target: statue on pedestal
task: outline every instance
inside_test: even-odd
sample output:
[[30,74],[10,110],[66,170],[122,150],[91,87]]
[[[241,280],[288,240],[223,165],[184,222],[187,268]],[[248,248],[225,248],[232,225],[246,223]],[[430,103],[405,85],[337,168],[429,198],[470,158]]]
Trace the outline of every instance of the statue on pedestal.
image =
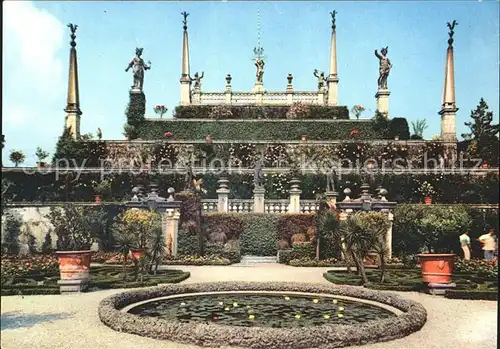
[[194,76],[194,78],[190,78],[192,82],[193,80],[194,82],[194,89],[201,89],[201,80],[204,76],[204,72],[201,73],[201,76],[200,76],[197,71]]
[[257,83],[262,84],[263,82],[264,67],[265,65],[264,61],[261,57],[257,57],[256,62],[255,60],[255,65],[257,68],[256,76],[257,80]]
[[335,182],[336,172],[334,168],[334,166],[332,166],[327,173],[327,177],[326,192],[335,192]]
[[388,47],[386,47],[381,49],[381,54],[378,53],[378,50],[375,50],[375,55],[379,60],[379,68],[378,89],[380,90],[384,90],[388,89],[387,86],[387,81],[392,65],[390,61],[387,56],[388,51]]
[[262,164],[262,158],[261,160],[257,161],[254,168],[254,183],[255,187],[261,187],[263,183]]
[[320,90],[324,89],[326,79],[325,76],[324,72],[320,72],[316,69],[315,68],[313,75],[318,78],[318,89]]
[[194,189],[193,182],[194,178],[194,174],[190,163],[187,163],[186,166],[186,171],[184,180],[185,184],[185,189],[188,190],[192,190]]
[[141,57],[144,48],[136,48],[136,55],[131,61],[125,71],[126,73],[131,67],[133,71],[133,85],[130,87],[133,89],[143,91],[144,75],[144,71],[151,69],[151,63],[149,60],[148,63],[150,65],[146,65],[144,61]]

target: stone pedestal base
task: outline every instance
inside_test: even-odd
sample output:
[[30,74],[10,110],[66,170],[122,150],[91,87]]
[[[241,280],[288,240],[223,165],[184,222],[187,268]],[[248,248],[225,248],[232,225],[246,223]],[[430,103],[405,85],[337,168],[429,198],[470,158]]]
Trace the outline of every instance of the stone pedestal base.
[[446,290],[453,289],[457,288],[455,283],[444,284],[436,283],[429,283],[428,285],[430,293],[434,295],[444,295]]
[[375,97],[377,101],[377,110],[381,113],[385,115],[389,115],[389,101],[390,91],[387,89],[383,90],[379,90],[376,94]]
[[253,191],[254,195],[254,212],[257,213],[264,213],[265,211],[264,199],[265,193],[265,188],[258,186],[256,186]]
[[57,282],[60,287],[60,293],[63,294],[70,294],[79,293],[88,289],[88,282],[87,278],[82,280],[58,280],[58,282]]
[[218,212],[221,213],[229,213],[228,200],[229,189],[222,188],[217,190],[216,191],[217,195],[218,193]]
[[303,192],[299,189],[292,189],[288,192],[290,193],[290,198],[289,213],[300,213],[300,194]]
[[263,93],[264,91],[263,83],[256,82],[258,83],[255,83],[253,90],[253,92],[258,92]]

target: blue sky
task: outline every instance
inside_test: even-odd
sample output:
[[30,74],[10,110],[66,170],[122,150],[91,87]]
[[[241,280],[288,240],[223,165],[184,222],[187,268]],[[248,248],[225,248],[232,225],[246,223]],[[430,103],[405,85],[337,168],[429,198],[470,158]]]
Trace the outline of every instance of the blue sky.
[[466,130],[463,125],[482,96],[499,119],[499,1],[482,1],[402,2],[184,2],[4,2],[2,124],[7,143],[2,154],[6,165],[10,149],[22,150],[27,156],[26,164],[34,164],[36,146],[52,152],[64,126],[69,52],[69,30],[66,23],[78,23],[77,38],[81,108],[83,112],[81,124],[82,133],[91,132],[95,134],[98,127],[103,129],[103,139],[123,139],[122,128],[132,75],[124,71],[137,46],[144,47],[143,59],[152,61],[152,69],[146,72],[144,88],[147,100],[147,116],[154,116],[153,104],[166,104],[169,117],[180,99],[180,87],[182,36],[182,10],[191,13],[188,17],[191,73],[205,71],[202,87],[204,91],[223,91],[226,73],[231,73],[233,90],[250,91],[254,82],[255,70],[252,60],[252,51],[257,42],[257,10],[261,12],[261,42],[267,57],[264,84],[267,91],[285,91],[288,73],[294,74],[294,90],[315,90],[317,86],[312,72],[316,68],[328,74],[331,30],[330,10],[337,10],[337,46],[339,82],[339,103],[350,108],[356,103],[366,106],[365,118],[374,114],[378,72],[378,61],[372,51],[387,45],[393,66],[389,80],[391,117],[402,116],[411,121],[425,118],[429,126],[425,134],[427,139],[440,132],[440,118],[437,113],[441,106],[448,31],[445,23],[456,19],[459,23],[455,30],[455,69],[458,136]]

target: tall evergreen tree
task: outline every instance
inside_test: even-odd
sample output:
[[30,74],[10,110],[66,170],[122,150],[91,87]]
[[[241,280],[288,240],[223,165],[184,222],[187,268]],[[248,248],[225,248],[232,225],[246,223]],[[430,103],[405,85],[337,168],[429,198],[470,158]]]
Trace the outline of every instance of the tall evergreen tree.
[[73,138],[70,132],[70,129],[65,127],[61,136],[58,141],[56,145],[56,150],[53,156],[52,163],[55,164],[65,159],[69,162],[70,167],[74,166],[73,159],[75,160],[77,165],[81,167],[82,162],[85,157],[84,147],[83,143],[78,141]]
[[146,99],[144,93],[130,93],[130,97],[129,102],[126,109],[125,114],[127,122],[124,127],[124,133],[130,140],[138,138],[138,130],[139,125],[143,122],[145,118],[146,104]]
[[489,163],[498,164],[498,151],[499,141],[498,134],[500,129],[499,124],[493,124],[493,112],[489,110],[490,109],[482,97],[476,109],[471,111],[471,115],[472,121],[465,122],[465,125],[470,128],[470,132],[462,134],[462,137],[467,140],[471,141],[468,150],[471,155],[480,157]]

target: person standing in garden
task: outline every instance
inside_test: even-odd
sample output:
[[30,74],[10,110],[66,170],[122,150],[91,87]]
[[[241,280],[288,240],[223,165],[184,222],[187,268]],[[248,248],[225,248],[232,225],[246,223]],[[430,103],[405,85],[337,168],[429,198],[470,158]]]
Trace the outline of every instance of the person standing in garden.
[[495,252],[496,250],[496,244],[495,231],[494,229],[490,229],[488,233],[481,236],[477,239],[483,244],[484,258],[488,261],[493,261]]
[[459,238],[462,250],[463,250],[465,260],[470,260],[470,259],[471,253],[470,255],[471,247],[471,243],[470,238],[468,235],[468,230],[461,235],[460,236]]

